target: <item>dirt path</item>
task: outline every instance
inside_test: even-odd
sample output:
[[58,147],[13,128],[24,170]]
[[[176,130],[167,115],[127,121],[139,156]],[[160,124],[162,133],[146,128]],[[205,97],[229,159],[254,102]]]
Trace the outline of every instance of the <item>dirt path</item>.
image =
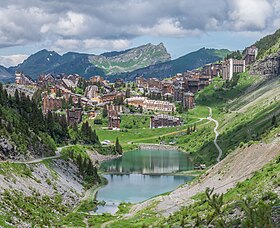
[[216,147],[219,153],[218,157],[217,158],[217,162],[219,162],[222,156],[223,152],[219,145],[218,146],[217,139],[219,135],[219,132],[217,130],[219,126],[219,122],[216,120],[212,118],[212,109],[209,107],[208,106],[209,112],[209,117],[206,118],[210,121],[213,121],[215,124],[214,131],[215,135],[214,144]]
[[111,220],[109,221],[108,221],[100,225],[102,226],[99,227],[104,228],[108,227],[108,225],[109,225],[116,221],[117,220]]
[[66,148],[71,146],[73,145],[66,145],[68,146],[58,147],[56,151],[56,155],[48,157],[40,158],[27,161],[12,161],[8,160],[4,161],[0,161],[0,163],[4,163],[9,162],[7,163],[22,164],[32,164],[41,162],[47,160],[53,159],[57,159],[61,157],[61,154],[60,154],[63,148]]
[[[96,199],[97,192],[103,187],[105,186],[102,184],[98,184],[100,185],[94,186],[86,191],[85,195],[84,196],[80,201],[79,205],[77,205],[73,211],[73,212],[77,212],[83,202],[84,201],[88,200],[92,201]],[[83,212],[83,214],[88,214],[89,216],[89,213]]]

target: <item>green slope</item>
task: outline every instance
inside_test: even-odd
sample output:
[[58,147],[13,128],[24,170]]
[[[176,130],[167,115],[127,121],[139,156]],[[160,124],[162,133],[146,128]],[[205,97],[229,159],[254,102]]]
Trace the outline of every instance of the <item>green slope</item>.
[[255,44],[258,49],[258,59],[261,59],[270,54],[275,53],[280,51],[280,29],[278,29],[275,33],[264,37],[255,43]]
[[97,56],[91,56],[90,61],[94,66],[104,70],[108,75],[125,72],[130,72],[142,68],[155,64],[164,62],[169,61],[171,57],[169,53],[167,53],[166,49],[162,43],[158,44],[160,45],[155,45],[149,44],[127,50],[127,51],[116,53],[115,52],[110,55],[109,53],[104,54]]
[[227,55],[231,53],[232,52],[226,49],[212,49],[202,48],[197,51],[193,52],[190,53],[170,62],[170,63],[172,67],[172,74],[180,73],[185,71],[195,69],[201,67],[206,64],[215,62],[221,60],[223,60]]
[[[197,103],[201,105],[210,106],[214,111],[214,116],[220,123],[219,129],[220,135],[218,139],[218,143],[224,152],[224,156],[225,156],[235,149],[244,144],[249,143],[257,142],[265,139],[267,134],[274,129],[277,124],[280,124],[280,101],[276,98],[280,95],[279,86],[280,81],[276,78],[267,80],[256,76],[251,76],[246,73],[239,75],[238,84],[225,89],[225,83],[221,81],[216,81],[211,85],[197,95]],[[212,141],[209,141],[202,145],[194,155],[195,159],[199,162],[205,162],[209,164],[214,163],[218,153]],[[273,125],[272,120],[275,115],[277,123]]]
[[127,80],[134,80],[136,76],[142,75],[147,78],[152,77],[161,78],[161,79],[173,76],[177,73],[181,73],[186,71],[195,69],[203,66],[206,64],[216,62],[221,60],[232,52],[226,49],[212,49],[202,48],[198,50],[185,55],[174,60],[150,66],[127,73],[111,75],[109,79],[119,78],[123,78]]

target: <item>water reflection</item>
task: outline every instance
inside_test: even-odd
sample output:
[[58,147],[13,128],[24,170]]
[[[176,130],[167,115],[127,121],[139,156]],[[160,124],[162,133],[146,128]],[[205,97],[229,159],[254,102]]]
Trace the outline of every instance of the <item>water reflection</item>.
[[107,172],[114,173],[127,173],[127,174],[131,173],[154,174],[161,174],[172,173],[180,171],[184,171],[193,169],[193,166],[187,154],[177,151],[169,151],[135,150],[137,151],[132,151],[124,154],[123,157],[102,163],[100,169]]

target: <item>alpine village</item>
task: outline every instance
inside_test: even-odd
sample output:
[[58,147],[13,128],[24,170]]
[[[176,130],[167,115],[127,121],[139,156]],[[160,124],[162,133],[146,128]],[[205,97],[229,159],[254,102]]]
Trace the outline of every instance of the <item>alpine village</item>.
[[202,48],[172,61],[163,43],[155,45],[151,43],[119,52],[109,52],[97,55],[70,52],[62,55],[45,49],[30,56],[19,65],[7,68],[1,66],[0,77],[2,82],[0,86],[0,227],[280,227],[280,34],[280,29],[273,34],[264,37],[243,50],[212,49]]

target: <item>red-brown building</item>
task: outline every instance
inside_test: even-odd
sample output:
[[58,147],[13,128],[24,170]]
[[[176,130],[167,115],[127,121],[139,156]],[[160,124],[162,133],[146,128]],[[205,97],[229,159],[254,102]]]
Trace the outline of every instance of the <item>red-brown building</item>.
[[188,93],[184,93],[183,96],[183,100],[182,104],[184,109],[193,109],[195,105],[194,100],[195,102],[194,95],[194,94],[190,92],[186,92]]
[[109,111],[108,114],[108,125],[109,129],[117,129],[115,128],[119,129],[120,127],[120,120],[121,120],[120,116],[116,110],[112,110],[114,111]]
[[70,109],[67,109],[66,114],[67,112],[67,119],[68,125],[79,124],[82,120],[82,109],[80,108],[74,108]]
[[106,102],[110,102],[114,101],[115,97],[116,99],[117,94],[115,93],[108,93],[110,94],[106,94],[101,97],[101,99],[103,103]]
[[161,81],[159,79],[155,78],[149,78],[147,81],[148,85],[148,88],[156,88],[161,89]]
[[62,98],[59,98],[45,94],[44,95],[42,101],[42,105],[43,113],[45,114],[49,112],[47,111],[52,111],[57,110],[62,108]]
[[157,128],[168,127],[181,126],[182,124],[182,123],[181,119],[173,116],[161,114],[156,116],[151,116],[150,123],[150,128]]
[[16,72],[15,75],[15,83],[19,85],[33,85],[34,87],[35,83],[29,76],[27,76],[21,72]]
[[166,94],[172,94],[174,93],[174,89],[172,81],[163,81],[162,84],[162,90],[161,88],[162,96],[164,96]]
[[125,96],[123,93],[119,93],[113,92],[111,93],[109,93],[102,96],[101,99],[103,103],[106,102],[112,102],[116,99],[118,98],[124,100]]
[[91,76],[90,81],[95,84],[103,82],[104,80],[101,76],[97,75],[92,77]]
[[55,77],[53,75],[49,74],[45,75],[46,74],[42,74],[38,77],[38,81],[37,79],[38,83],[36,83],[40,86],[53,85],[55,82]]
[[115,111],[117,111],[118,115],[119,114],[123,112],[123,106],[121,105],[114,105],[110,104],[112,105],[107,104],[105,107],[108,112]]
[[136,77],[136,82],[137,86],[143,88],[147,88],[148,86],[147,80],[142,76],[138,77]]

